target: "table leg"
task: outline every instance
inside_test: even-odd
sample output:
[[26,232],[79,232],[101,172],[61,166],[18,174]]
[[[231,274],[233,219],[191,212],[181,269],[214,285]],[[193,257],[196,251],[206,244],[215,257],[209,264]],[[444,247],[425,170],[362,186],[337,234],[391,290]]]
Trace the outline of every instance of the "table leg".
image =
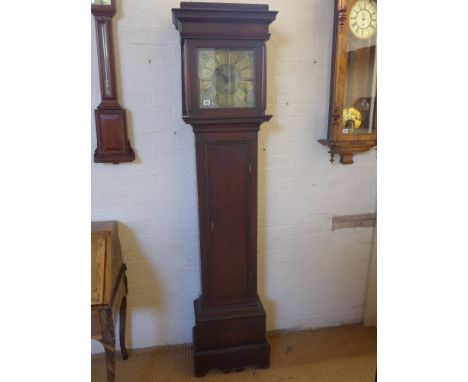
[[107,382],[114,382],[115,380],[115,349],[105,348],[106,360],[107,378]]
[[125,342],[126,316],[127,306],[126,296],[124,295],[121,302],[120,308],[119,329],[120,345],[122,357],[123,361],[128,359],[128,354]]
[[102,336],[103,334],[102,342],[105,349],[106,360],[107,378],[107,382],[115,382],[115,340],[114,325],[112,313],[112,310],[109,308],[102,311],[101,321],[102,325]]

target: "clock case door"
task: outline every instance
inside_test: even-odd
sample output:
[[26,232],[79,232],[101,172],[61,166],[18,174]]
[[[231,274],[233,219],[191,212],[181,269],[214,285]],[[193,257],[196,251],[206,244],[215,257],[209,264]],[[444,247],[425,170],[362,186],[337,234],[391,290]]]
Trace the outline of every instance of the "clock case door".
[[196,133],[197,172],[198,186],[202,284],[202,294],[200,300],[199,313],[210,315],[210,312],[218,312],[220,307],[230,310],[244,309],[250,304],[255,311],[258,307],[256,281],[257,244],[256,240],[257,212],[257,128],[253,125],[254,131],[249,132],[239,131],[211,133]]
[[[343,109],[349,105],[345,106],[346,88],[347,77],[351,75],[348,58],[348,38],[352,33],[349,26],[349,18],[352,7],[358,0],[335,0],[334,34],[333,41],[333,47],[330,100],[328,127],[328,138],[319,140],[320,143],[327,145],[331,148],[332,160],[335,153],[341,154],[341,163],[348,164],[353,164],[352,158],[354,153],[365,152],[377,144],[377,95],[374,102],[375,114],[372,123],[372,132],[368,134],[347,134],[343,133]],[[376,65],[376,46],[374,46],[374,51],[370,53],[375,57],[374,65]]]

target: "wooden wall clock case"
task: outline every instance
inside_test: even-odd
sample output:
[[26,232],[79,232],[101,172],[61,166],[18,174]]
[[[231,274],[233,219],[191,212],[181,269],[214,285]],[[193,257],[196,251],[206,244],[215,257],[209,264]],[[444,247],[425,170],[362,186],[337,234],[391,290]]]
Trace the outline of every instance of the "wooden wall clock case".
[[90,7],[95,20],[96,38],[96,43],[98,56],[101,102],[95,111],[95,115],[97,146],[94,155],[94,161],[100,163],[108,163],[131,162],[135,159],[135,155],[128,139],[126,117],[126,112],[120,105],[118,101],[116,81],[115,63],[113,43],[112,19],[116,12],[115,0],[109,1],[95,0]]
[[[334,154],[339,154],[341,164],[353,164],[353,154],[368,151],[377,144],[377,61],[376,57],[377,45],[377,0],[335,0],[333,50],[331,77],[328,130],[327,138],[318,141],[330,148],[331,162],[334,162]],[[356,115],[347,116],[352,113]]]
[[180,8],[172,10],[174,24],[181,35],[183,120],[192,125],[196,141],[201,277],[201,296],[194,301],[195,325],[193,329],[194,371],[196,376],[204,376],[211,368],[219,368],[226,372],[242,370],[250,364],[264,369],[269,366],[270,347],[266,339],[266,314],[257,293],[257,138],[260,125],[272,117],[265,114],[266,100],[266,54],[265,41],[269,39],[269,24],[275,20],[277,12],[268,10],[268,5],[243,4],[193,3],[182,2]]

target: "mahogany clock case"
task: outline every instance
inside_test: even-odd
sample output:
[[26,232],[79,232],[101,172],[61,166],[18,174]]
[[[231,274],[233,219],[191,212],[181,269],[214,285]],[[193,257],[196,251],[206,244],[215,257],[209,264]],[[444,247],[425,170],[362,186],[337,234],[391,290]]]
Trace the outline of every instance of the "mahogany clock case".
[[[182,2],[180,8],[172,10],[174,24],[181,36],[183,120],[192,125],[196,140],[201,279],[201,296],[194,301],[195,325],[193,329],[194,369],[196,376],[204,376],[212,367],[226,371],[241,370],[249,365],[265,368],[269,366],[270,347],[266,339],[266,315],[257,293],[257,141],[259,126],[272,117],[265,114],[266,98],[266,55],[265,42],[269,37],[268,26],[275,18],[277,12],[268,10],[268,5],[244,4],[190,3]],[[225,107],[206,109],[200,107],[200,91],[198,82],[197,51],[201,48],[252,49],[255,57],[254,107]]]
[[99,76],[100,82],[101,102],[95,111],[95,117],[97,146],[94,156],[95,163],[108,163],[131,162],[135,159],[135,155],[128,138],[127,127],[126,114],[125,110],[121,107],[118,101],[116,81],[115,61],[113,43],[113,36],[112,19],[116,12],[115,0],[108,5],[101,5],[91,4],[91,11],[95,19],[96,40],[96,44],[98,56]]
[[266,315],[257,293],[257,138],[261,117],[259,121],[248,122],[202,123],[194,123],[193,127],[196,137],[196,151],[200,239],[201,296],[194,301],[195,325],[193,329],[194,366],[195,376],[203,376],[212,368],[219,368],[226,371],[240,370],[251,364],[263,368],[268,367],[270,347],[266,340]]

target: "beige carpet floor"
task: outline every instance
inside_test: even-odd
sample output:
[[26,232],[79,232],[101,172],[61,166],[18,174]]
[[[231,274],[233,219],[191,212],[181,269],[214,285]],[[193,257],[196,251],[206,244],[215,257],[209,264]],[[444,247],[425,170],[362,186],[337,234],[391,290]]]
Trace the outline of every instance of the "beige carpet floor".
[[[376,347],[377,337],[375,328],[366,328],[359,325],[352,325],[339,327],[305,331],[267,333],[271,348],[270,369],[256,369],[250,367],[241,372],[226,374],[214,369],[203,378],[193,378],[191,351],[191,345],[180,345],[149,350],[130,351],[128,361],[122,361],[119,357],[116,363],[116,382],[160,382],[183,381],[218,381],[235,382],[239,381],[272,382],[308,381],[315,382],[374,382],[376,367]],[[105,361],[103,356],[92,357],[92,382],[106,382]]]

